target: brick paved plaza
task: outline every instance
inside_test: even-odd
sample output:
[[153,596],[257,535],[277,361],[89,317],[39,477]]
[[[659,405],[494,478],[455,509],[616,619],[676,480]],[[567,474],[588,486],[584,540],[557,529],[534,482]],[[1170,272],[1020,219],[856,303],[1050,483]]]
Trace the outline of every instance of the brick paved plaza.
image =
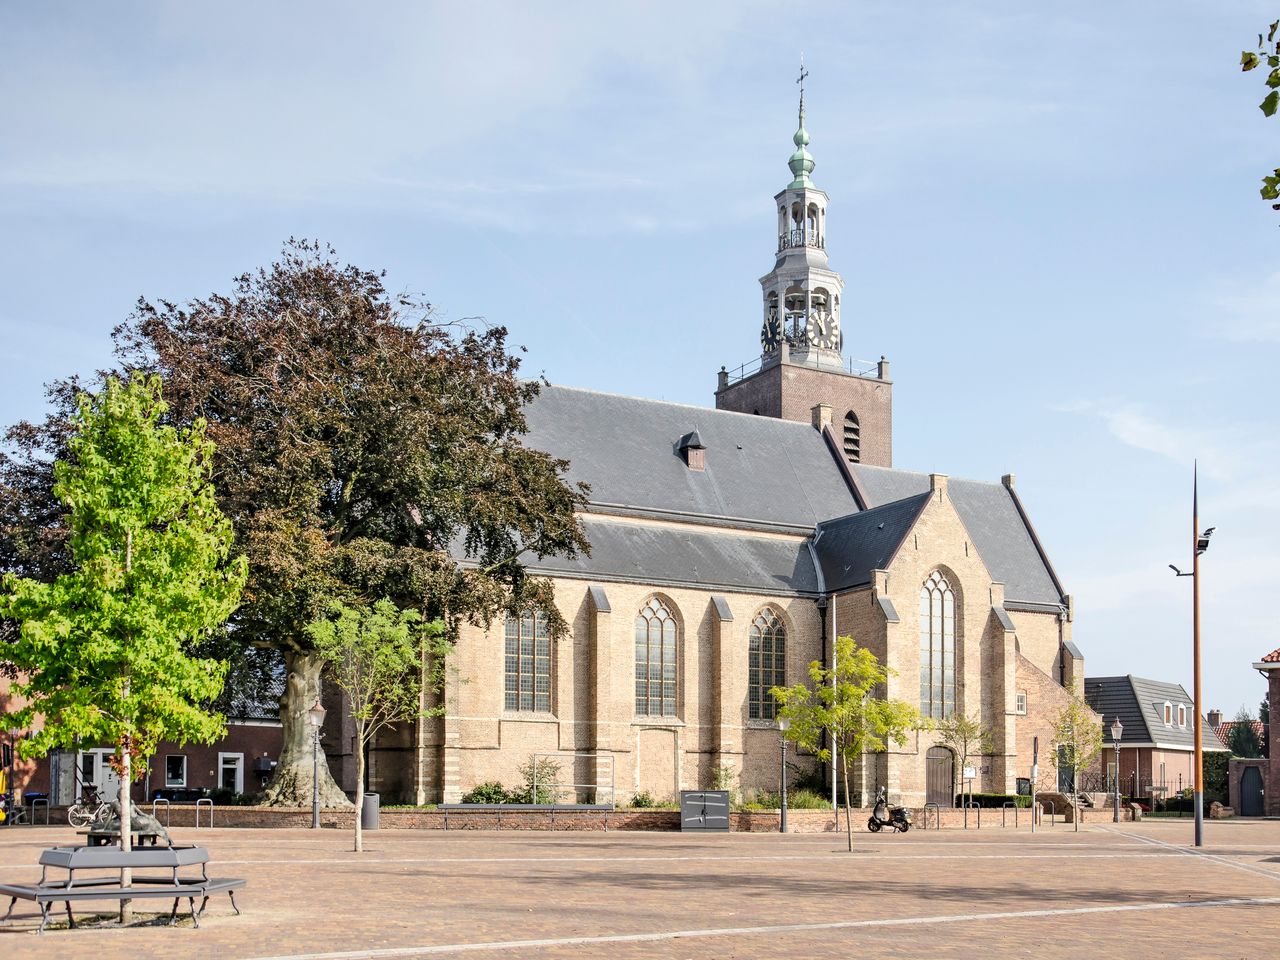
[[[207,844],[214,862],[210,875],[248,877],[240,918],[233,915],[224,896],[212,901],[200,929],[162,927],[53,929],[37,937],[35,909],[20,902],[16,918],[0,928],[0,958],[277,958],[281,960],[458,956],[484,958],[903,957],[1243,957],[1275,957],[1280,944],[1280,822],[1209,822],[1204,853],[1189,852],[1190,822],[1148,823],[1047,829],[917,832],[902,836],[858,834],[851,856],[832,835],[590,833],[383,831],[368,835],[365,855],[348,852],[349,834],[331,830],[178,829],[175,840]],[[11,883],[35,879],[40,848],[76,840],[68,828],[16,828],[0,831],[0,878]]]

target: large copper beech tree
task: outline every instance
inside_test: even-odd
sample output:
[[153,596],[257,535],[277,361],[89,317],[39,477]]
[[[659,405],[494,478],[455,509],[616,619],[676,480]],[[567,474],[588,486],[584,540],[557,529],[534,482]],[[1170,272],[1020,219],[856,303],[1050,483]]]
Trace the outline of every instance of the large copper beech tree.
[[[530,556],[571,555],[589,549],[574,513],[587,492],[565,481],[567,464],[525,446],[523,406],[537,394],[538,383],[521,380],[503,328],[474,329],[439,323],[428,305],[413,297],[388,295],[381,274],[338,262],[331,249],[306,241],[289,241],[277,263],[235,279],[230,291],[182,304],[143,301],[113,335],[122,367],[162,375],[171,418],[178,426],[204,419],[208,438],[216,445],[213,479],[221,508],[234,524],[237,551],[248,559],[249,580],[229,634],[232,644],[274,648],[283,654],[288,679],[280,705],[285,741],[267,802],[289,805],[310,803],[312,772],[306,713],[320,696],[322,662],[306,629],[336,600],[389,597],[398,605],[442,621],[453,636],[462,622],[484,624],[507,611],[539,607],[559,633],[565,629],[546,581],[527,576],[522,562]],[[10,437],[21,442],[14,458],[0,464],[0,523],[41,510],[38,446],[57,446],[57,411],[43,428],[19,427]],[[60,561],[56,532],[15,547],[13,526],[0,531],[0,561],[17,564],[16,555]],[[322,796],[326,804],[345,805],[345,798],[322,765]]]

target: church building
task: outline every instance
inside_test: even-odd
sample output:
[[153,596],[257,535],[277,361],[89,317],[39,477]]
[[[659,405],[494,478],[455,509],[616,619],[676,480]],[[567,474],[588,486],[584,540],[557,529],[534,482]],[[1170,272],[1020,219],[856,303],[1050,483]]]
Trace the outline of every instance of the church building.
[[[665,801],[681,791],[729,783],[746,792],[778,790],[780,740],[770,687],[806,680],[809,661],[831,662],[833,638],[848,634],[892,669],[886,695],[915,704],[928,719],[962,713],[980,720],[993,734],[993,753],[972,761],[974,792],[1013,793],[1030,771],[1033,737],[1040,736],[1042,769],[1053,775],[1048,749],[1052,719],[1083,683],[1083,658],[1072,641],[1072,604],[1030,522],[1011,475],[989,483],[894,468],[890,364],[851,365],[844,359],[841,277],[827,259],[828,196],[815,185],[802,95],[789,184],[776,195],[777,239],[774,264],[762,281],[760,328],[760,360],[733,374],[721,367],[711,409],[560,386],[545,387],[527,410],[529,446],[570,461],[569,479],[591,485],[580,519],[592,546],[591,556],[532,562],[530,572],[550,579],[570,633],[556,640],[535,614],[461,631],[443,713],[372,749],[369,789],[422,802],[456,802],[477,783],[496,780],[513,787],[532,754],[554,755],[577,799],[624,802],[641,791]],[[887,752],[855,758],[852,792],[867,799],[881,786],[902,803],[951,805],[963,778],[958,758],[927,729]],[[800,756],[797,770],[817,768],[813,757]]]

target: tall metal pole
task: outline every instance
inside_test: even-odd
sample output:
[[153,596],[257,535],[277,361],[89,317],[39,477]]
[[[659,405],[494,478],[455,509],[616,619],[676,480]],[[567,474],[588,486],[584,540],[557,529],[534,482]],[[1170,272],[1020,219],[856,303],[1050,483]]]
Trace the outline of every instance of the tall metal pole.
[[313,787],[312,810],[312,829],[320,829],[320,803],[318,785],[318,766],[319,730],[318,726],[313,726]]
[[1191,543],[1193,555],[1193,616],[1194,736],[1194,788],[1193,801],[1195,822],[1194,831],[1194,846],[1203,847],[1203,765],[1201,657],[1200,634],[1200,585],[1199,576],[1200,564],[1198,506],[1198,464],[1193,470],[1193,526]]
[[787,741],[785,736],[780,738],[781,744],[781,799],[780,822],[780,833],[788,833],[787,812],[787,790],[786,761]]
[[1119,739],[1116,739],[1114,745],[1115,765],[1115,769],[1113,785],[1114,795],[1114,815],[1113,822],[1117,824],[1121,822],[1120,811],[1120,746]]

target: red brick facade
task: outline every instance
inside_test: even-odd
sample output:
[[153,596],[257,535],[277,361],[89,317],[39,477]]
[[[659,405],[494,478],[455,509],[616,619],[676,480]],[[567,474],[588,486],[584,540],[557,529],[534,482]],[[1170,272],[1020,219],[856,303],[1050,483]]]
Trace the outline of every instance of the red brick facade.
[[716,394],[716,408],[800,422],[811,422],[813,407],[822,402],[832,407],[832,428],[837,439],[842,438],[846,415],[852,412],[857,417],[860,434],[860,462],[875,466],[892,467],[892,381],[785,363],[777,363],[734,383],[721,385]]

